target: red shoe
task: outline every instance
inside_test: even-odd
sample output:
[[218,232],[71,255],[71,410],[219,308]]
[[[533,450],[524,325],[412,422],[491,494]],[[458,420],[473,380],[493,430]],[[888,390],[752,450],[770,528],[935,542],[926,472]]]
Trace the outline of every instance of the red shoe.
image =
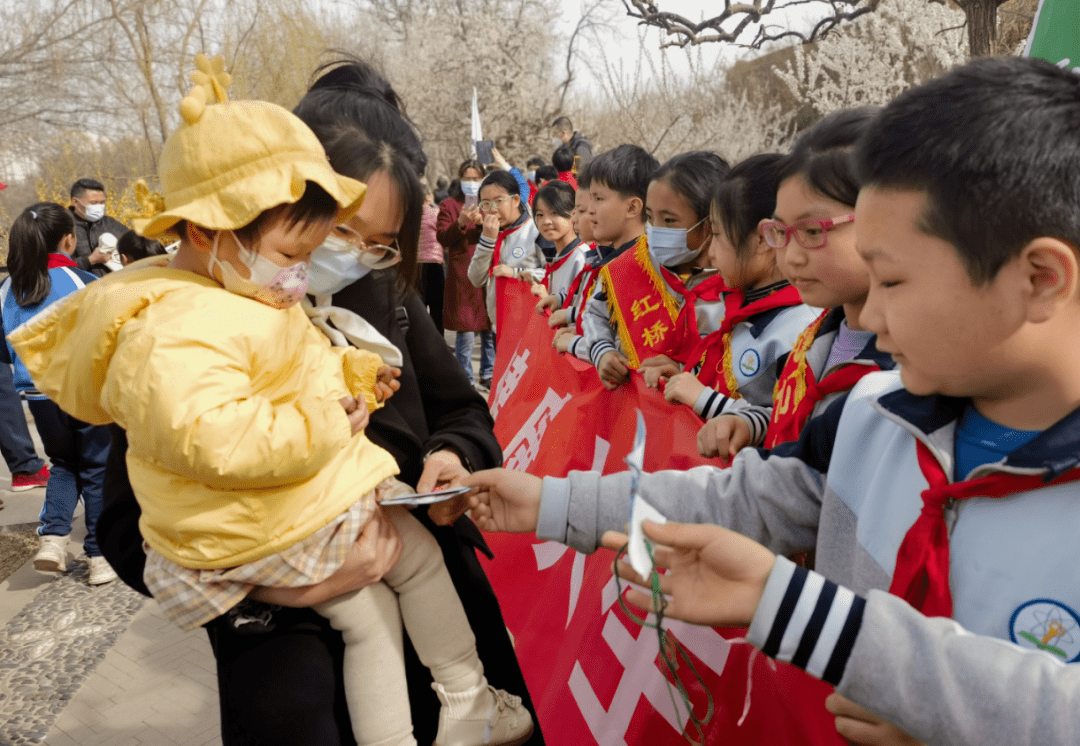
[[34,474],[16,474],[12,476],[12,485],[11,490],[14,492],[24,491],[39,487],[43,487],[47,485],[50,476],[50,472],[48,466],[43,466],[40,471]]

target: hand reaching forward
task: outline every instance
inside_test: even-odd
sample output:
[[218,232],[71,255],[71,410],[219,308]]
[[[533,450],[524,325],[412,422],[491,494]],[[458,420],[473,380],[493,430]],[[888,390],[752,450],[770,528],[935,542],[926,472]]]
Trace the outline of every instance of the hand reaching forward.
[[[744,536],[718,526],[674,523],[658,524],[646,520],[643,524],[644,533],[653,544],[656,566],[669,571],[659,576],[660,590],[671,597],[665,610],[666,616],[692,623],[710,626],[747,626],[754,615],[776,556],[765,547]],[[627,562],[618,561],[616,567],[619,577],[649,588],[652,583],[637,575]],[[626,598],[631,604],[648,611],[655,611],[652,597],[632,588]],[[627,541],[626,535],[608,531],[603,536],[603,546],[618,551]]]
[[707,421],[699,431],[697,438],[697,446],[700,455],[707,457],[719,457],[732,458],[741,450],[749,445],[751,436],[749,424],[741,417],[734,415],[722,415]]
[[503,469],[493,469],[474,473],[461,481],[461,485],[477,488],[469,496],[469,505],[474,522],[483,530],[507,532],[534,532],[537,527],[542,486],[542,479],[525,473]]
[[693,373],[687,372],[681,372],[669,378],[665,386],[664,395],[666,400],[673,403],[682,403],[692,408],[705,387]]

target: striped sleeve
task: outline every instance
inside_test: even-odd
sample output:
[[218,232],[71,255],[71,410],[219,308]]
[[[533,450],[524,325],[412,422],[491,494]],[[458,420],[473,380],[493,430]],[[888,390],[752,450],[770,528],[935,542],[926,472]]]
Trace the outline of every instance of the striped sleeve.
[[822,575],[798,566],[784,557],[778,557],[769,578],[746,638],[768,656],[790,663],[835,686],[842,677],[862,622],[865,600],[849,590],[827,580]]
[[723,415],[737,415],[746,421],[750,428],[751,438],[750,445],[757,446],[764,442],[765,436],[771,417],[772,412],[771,408],[761,407],[751,405],[744,399],[736,399],[726,396],[711,388],[705,388],[694,403],[693,408],[698,415],[707,420]]

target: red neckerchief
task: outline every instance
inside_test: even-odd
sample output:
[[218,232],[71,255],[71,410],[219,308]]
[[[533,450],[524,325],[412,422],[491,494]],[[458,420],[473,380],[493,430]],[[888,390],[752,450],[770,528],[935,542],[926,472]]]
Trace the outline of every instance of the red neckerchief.
[[770,449],[780,444],[798,439],[804,426],[809,420],[817,403],[834,393],[851,390],[862,377],[881,369],[878,365],[857,363],[850,361],[818,381],[806,360],[806,356],[830,311],[826,309],[799,337],[778,379],[773,398],[773,412],[764,443],[765,448]]
[[760,313],[778,308],[801,305],[803,301],[795,287],[788,285],[743,307],[744,293],[741,289],[733,290],[724,297],[725,316],[719,329],[704,337],[689,355],[683,370],[690,371],[701,361],[701,369],[697,376],[702,383],[728,396],[736,394],[731,388],[730,376],[725,374],[728,368],[724,361],[730,357],[729,345],[731,333],[738,324]]
[[679,337],[683,341],[682,345],[674,348],[666,354],[673,359],[684,364],[702,339],[698,330],[696,311],[696,303],[698,299],[710,302],[718,301],[731,290],[724,284],[722,276],[718,273],[704,280],[691,288],[687,288],[680,278],[672,271],[661,265],[660,272],[665,281],[675,292],[683,296],[683,303],[676,321]]
[[506,237],[520,228],[525,221],[520,219],[499,233],[494,244],[492,259],[489,268],[488,274],[489,278],[493,276],[494,268],[500,263],[501,257],[501,247]]
[[63,267],[78,267],[77,263],[68,256],[61,253],[50,253],[48,256],[48,261],[47,268],[49,269]]
[[950,484],[939,461],[921,440],[916,445],[919,466],[929,485],[921,494],[923,506],[919,516],[907,532],[900,546],[889,592],[905,600],[926,616],[952,617],[953,609],[949,581],[949,538],[943,509],[950,499],[963,500],[975,497],[997,498],[1041,488],[1080,480],[1080,469],[1073,469],[1048,482],[1043,475],[1020,475],[997,473],[985,477]]
[[544,284],[550,286],[548,281],[552,273],[557,270],[577,253],[578,249],[582,245],[580,239],[574,239],[563,256],[556,259],[549,263],[544,278]]

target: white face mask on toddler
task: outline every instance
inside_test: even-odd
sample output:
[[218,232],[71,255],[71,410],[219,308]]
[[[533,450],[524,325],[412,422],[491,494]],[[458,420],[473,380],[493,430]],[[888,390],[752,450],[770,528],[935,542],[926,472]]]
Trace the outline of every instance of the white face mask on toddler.
[[[302,262],[286,267],[281,267],[242,244],[232,231],[217,231],[211,250],[209,268],[211,272],[215,263],[220,269],[224,288],[229,291],[258,301],[275,308],[284,309],[296,304],[305,296],[308,287],[307,264]],[[218,257],[219,242],[223,233],[228,233],[239,248],[239,257],[242,263],[249,268],[251,278],[243,278],[230,263],[221,261]]]

